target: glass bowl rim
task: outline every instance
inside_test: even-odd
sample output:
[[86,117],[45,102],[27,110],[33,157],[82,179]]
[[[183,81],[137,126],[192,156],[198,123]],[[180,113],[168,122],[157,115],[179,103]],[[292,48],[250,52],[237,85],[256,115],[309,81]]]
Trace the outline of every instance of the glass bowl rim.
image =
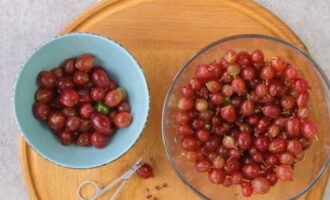
[[[172,94],[174,84],[178,78],[194,59],[209,49],[219,44],[229,41],[240,39],[244,39],[255,38],[260,39],[269,40],[273,42],[281,44],[290,48],[297,53],[302,55],[307,60],[312,63],[313,67],[320,73],[326,85],[328,90],[330,90],[330,82],[327,76],[320,66],[305,52],[293,44],[278,38],[271,36],[259,34],[239,34],[241,35],[228,36],[210,43],[200,49],[191,56],[178,71],[172,80],[170,86],[167,91],[165,97],[162,110],[162,123],[161,127],[162,131],[162,138],[166,153],[166,156],[172,168],[180,179],[187,187],[201,198],[204,199],[210,199],[203,194],[197,189],[190,184],[183,176],[180,171],[176,166],[171,156],[172,156],[168,148],[168,144],[165,135],[166,130],[166,126],[165,119],[167,115],[167,109],[170,95]],[[297,199],[309,191],[320,179],[330,164],[330,156],[328,156],[327,161],[312,181],[301,191],[294,196],[289,199],[293,200]]]

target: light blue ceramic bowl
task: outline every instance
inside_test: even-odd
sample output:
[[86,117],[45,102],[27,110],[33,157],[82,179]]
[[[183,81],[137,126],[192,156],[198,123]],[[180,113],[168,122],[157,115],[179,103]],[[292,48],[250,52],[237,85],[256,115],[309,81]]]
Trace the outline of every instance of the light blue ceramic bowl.
[[[130,149],[137,140],[142,132],[148,117],[149,105],[149,96],[147,84],[142,70],[134,58],[119,44],[107,38],[98,35],[85,33],[71,33],[54,38],[47,42],[35,51],[22,67],[19,73],[14,90],[14,106],[17,122],[20,129],[29,145],[41,155],[45,158],[59,165],[72,168],[90,168],[100,166],[108,163],[118,158]],[[127,128],[118,130],[104,149],[98,149],[91,147],[80,147],[76,145],[62,146],[56,137],[51,132],[46,125],[34,117],[32,111],[32,106],[34,102],[34,94],[37,89],[36,78],[38,73],[43,70],[48,70],[59,65],[64,60],[71,57],[76,57],[84,53],[90,53],[96,56],[96,64],[104,67],[112,78],[127,90],[130,104],[132,109],[133,123]]]

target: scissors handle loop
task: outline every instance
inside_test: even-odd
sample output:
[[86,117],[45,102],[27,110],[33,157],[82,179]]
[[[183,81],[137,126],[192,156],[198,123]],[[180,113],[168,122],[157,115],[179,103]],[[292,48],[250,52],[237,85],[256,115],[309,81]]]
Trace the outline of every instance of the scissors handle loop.
[[[87,180],[85,181],[84,181],[79,185],[77,190],[77,194],[80,199],[81,200],[94,200],[102,194],[102,189],[93,181]],[[91,185],[95,188],[94,192],[91,197],[84,197],[81,193],[83,187],[87,185]]]

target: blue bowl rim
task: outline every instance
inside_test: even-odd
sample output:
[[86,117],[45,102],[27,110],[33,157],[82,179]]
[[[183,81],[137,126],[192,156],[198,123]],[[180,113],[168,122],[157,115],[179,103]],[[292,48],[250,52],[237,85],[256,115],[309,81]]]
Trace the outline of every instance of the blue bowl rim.
[[[167,110],[170,95],[173,89],[175,80],[177,79],[193,60],[207,50],[221,43],[228,41],[239,39],[254,38],[268,40],[279,43],[293,49],[293,50],[302,55],[309,61],[310,61],[315,68],[320,74],[323,79],[328,90],[330,89],[330,82],[326,74],[323,70],[309,55],[299,48],[293,44],[278,38],[272,36],[259,34],[240,34],[226,37],[220,39],[212,42],[203,47],[195,52],[183,65],[174,76],[165,96],[162,112],[162,123],[161,127],[162,131],[162,137],[164,148],[166,153],[167,159],[176,174],[183,183],[186,186],[194,193],[201,198],[208,200],[209,198],[203,194],[196,188],[191,185],[184,177],[176,166],[168,147],[168,143],[165,134],[165,119],[167,114]],[[324,165],[319,172],[311,182],[301,191],[294,196],[289,198],[289,200],[295,200],[299,198],[309,191],[320,179],[330,164],[330,155],[329,155]]]
[[[137,59],[133,55],[133,54],[126,49],[123,45],[113,39],[96,33],[88,32],[69,32],[71,33],[66,33],[55,36],[45,41],[36,47],[26,58],[17,71],[16,74],[14,86],[12,91],[11,100],[14,112],[15,121],[21,136],[24,138],[28,145],[44,159],[56,165],[67,168],[74,169],[91,169],[101,167],[105,165],[109,164],[117,160],[129,152],[130,149],[134,147],[137,142],[143,134],[149,120],[150,106],[151,101],[150,90],[144,71]],[[15,94],[19,78],[23,69],[30,58],[38,51],[43,47],[48,44],[56,40],[67,37],[73,36],[74,35],[78,35],[98,37],[107,40],[125,51],[134,61],[138,67],[139,71],[141,74],[145,83],[147,91],[147,96],[148,102],[146,119],[142,128],[137,138],[131,146],[130,146],[121,154],[120,154],[111,161],[106,161],[103,163],[95,165],[91,165],[82,167],[77,167],[60,163],[53,159],[46,156],[36,148],[35,148],[27,137],[26,138],[23,130],[22,130],[18,119],[17,118],[17,113],[15,105]]]

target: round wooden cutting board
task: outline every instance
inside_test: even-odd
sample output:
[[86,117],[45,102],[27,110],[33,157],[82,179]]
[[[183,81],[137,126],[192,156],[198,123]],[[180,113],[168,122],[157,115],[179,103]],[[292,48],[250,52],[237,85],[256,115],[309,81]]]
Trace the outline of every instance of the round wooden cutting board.
[[[142,200],[146,199],[171,200],[195,200],[200,199],[184,185],[176,175],[167,161],[161,137],[161,113],[165,94],[172,79],[183,63],[198,50],[211,42],[227,36],[251,33],[270,35],[281,38],[307,51],[304,45],[294,33],[282,22],[267,10],[250,0],[146,0],[103,0],[92,7],[75,19],[61,31],[61,33],[76,32],[92,32],[107,36],[117,41],[123,45],[137,58],[145,73],[150,89],[152,102],[149,120],[143,134],[134,147],[124,156],[112,163],[98,168],[83,170],[69,169],[55,165],[44,159],[34,151],[25,142],[20,136],[20,158],[26,183],[31,199],[50,200],[73,200],[78,199],[76,195],[77,185],[84,180],[94,180],[104,187],[126,170],[141,156],[153,166],[155,177],[145,180],[133,176],[119,196],[119,200]],[[328,172],[309,193],[302,198],[306,200],[321,200],[326,187]],[[111,191],[104,194],[100,199],[109,199]],[[155,187],[165,184],[169,185],[159,190]],[[250,199],[262,199],[261,194]],[[151,194],[153,198],[146,198]],[[244,199],[238,195],[237,199]],[[280,199],[274,196],[274,200]]]

